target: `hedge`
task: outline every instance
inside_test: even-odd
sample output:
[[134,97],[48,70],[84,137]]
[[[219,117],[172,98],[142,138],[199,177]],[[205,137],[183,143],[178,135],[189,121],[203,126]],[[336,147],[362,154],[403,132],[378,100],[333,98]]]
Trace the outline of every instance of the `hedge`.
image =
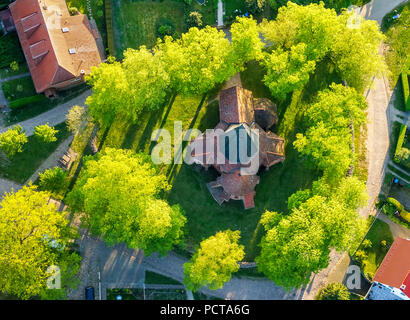
[[25,106],[32,103],[36,103],[38,102],[45,101],[48,99],[43,95],[36,95],[28,97],[18,99],[10,102],[8,106],[12,109],[17,109]]
[[396,208],[399,212],[400,216],[408,222],[410,223],[410,213],[406,211],[404,207],[400,202],[395,199],[391,197],[389,197],[388,199],[387,197],[387,202],[391,204],[396,207]]
[[112,0],[106,0],[105,3],[105,15],[106,21],[107,39],[108,51],[111,56],[115,56],[114,39],[113,33],[112,14]]
[[394,157],[394,161],[398,163],[399,162],[396,156],[400,151],[404,142],[407,128],[407,126],[403,124],[401,124],[400,131],[398,138],[398,139],[397,143]]
[[407,72],[403,72],[401,75],[403,91],[404,98],[405,108],[406,111],[410,111],[410,106],[409,91],[409,87],[408,76]]

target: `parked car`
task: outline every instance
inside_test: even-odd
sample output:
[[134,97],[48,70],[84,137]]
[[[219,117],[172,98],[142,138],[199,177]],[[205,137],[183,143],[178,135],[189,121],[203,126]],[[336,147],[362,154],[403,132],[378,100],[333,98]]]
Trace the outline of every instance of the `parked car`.
[[85,288],[85,300],[95,300],[95,294],[94,287],[90,286],[89,286]]

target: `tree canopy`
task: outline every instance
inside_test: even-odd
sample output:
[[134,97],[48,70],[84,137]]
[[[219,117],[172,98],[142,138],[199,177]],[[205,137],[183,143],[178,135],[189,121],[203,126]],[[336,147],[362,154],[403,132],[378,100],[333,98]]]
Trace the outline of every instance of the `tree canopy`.
[[41,142],[45,143],[49,143],[57,141],[56,134],[59,132],[54,127],[50,127],[48,123],[44,124],[46,125],[39,125],[35,127],[34,136]]
[[129,150],[120,150],[107,148],[93,157],[87,157],[84,162],[84,166],[77,183],[67,197],[68,202],[75,212],[84,213],[82,219],[94,234],[101,235],[109,245],[125,242],[129,247],[143,249],[147,255],[157,251],[165,255],[175,244],[180,243],[183,233],[182,229],[186,220],[179,206],[171,206],[159,197],[161,193],[169,189],[166,177],[158,173],[151,163],[148,155],[136,154]]
[[360,242],[365,230],[366,224],[364,219],[358,218],[357,207],[364,205],[366,199],[365,190],[365,185],[355,177],[343,179],[337,188],[333,188],[323,180],[318,181],[312,190],[311,197],[295,206],[293,208],[290,214],[284,217],[280,214],[275,212],[266,212],[260,221],[264,226],[266,233],[261,242],[261,251],[260,256],[256,258],[258,269],[278,285],[283,286],[288,289],[305,285],[309,282],[311,274],[319,271],[328,266],[330,249],[334,248],[339,251],[350,249]]
[[224,283],[230,280],[232,273],[237,271],[239,268],[238,262],[242,260],[244,256],[244,247],[238,244],[241,232],[228,230],[227,231],[219,232],[209,238],[202,241],[198,249],[190,261],[184,264],[184,283],[188,289],[196,291],[203,286],[208,286],[212,291],[223,287]]
[[18,153],[22,152],[24,144],[27,143],[28,139],[23,129],[20,125],[16,125],[0,135],[0,148],[8,157],[12,157]]
[[[46,271],[50,266],[55,265],[60,267],[62,274],[62,290],[55,289],[54,297],[65,297],[64,288],[69,280],[72,284],[72,277],[78,270],[80,258],[77,254],[68,252],[66,248],[69,240],[76,235],[69,226],[69,221],[66,217],[66,212],[59,212],[54,204],[48,204],[49,194],[45,192],[37,192],[35,186],[25,186],[16,193],[6,193],[0,204],[0,272],[0,291],[15,295],[24,299],[41,294],[47,296],[47,292],[54,291],[46,289],[46,282],[50,274]],[[63,265],[67,267],[61,269]]]
[[[309,80],[309,75],[313,73],[318,62],[327,59],[333,63],[340,77],[360,92],[369,85],[373,75],[380,75],[385,67],[383,58],[378,52],[383,36],[379,30],[376,22],[351,16],[355,13],[346,11],[339,15],[332,9],[326,9],[323,3],[303,6],[288,1],[287,5],[279,8],[277,19],[270,21],[264,20],[260,26],[265,39],[271,46],[271,53],[266,53],[265,62],[267,73],[264,82],[271,90],[273,95],[283,100],[287,93],[301,88]],[[356,18],[359,23],[350,23]]]
[[350,295],[348,291],[346,286],[340,283],[331,283],[320,289],[320,290],[316,298],[316,300],[350,300]]

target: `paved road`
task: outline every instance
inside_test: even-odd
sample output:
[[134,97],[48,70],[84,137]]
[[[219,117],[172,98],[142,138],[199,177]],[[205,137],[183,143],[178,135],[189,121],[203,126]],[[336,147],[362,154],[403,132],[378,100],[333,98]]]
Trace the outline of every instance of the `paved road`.
[[45,124],[48,122],[50,126],[54,126],[60,124],[66,120],[66,115],[72,106],[77,105],[84,106],[86,99],[92,92],[91,90],[87,90],[87,91],[78,96],[73,99],[58,106],[33,118],[17,123],[5,128],[0,128],[0,133],[4,132],[18,124],[22,126],[28,136],[32,135],[36,126]]
[[362,16],[366,19],[371,20],[376,20],[380,25],[382,20],[385,15],[391,11],[396,7],[402,3],[406,2],[408,0],[374,0],[361,7],[356,9],[356,12]]
[[0,178],[0,200],[1,200],[5,192],[10,192],[13,188],[15,191],[21,188],[21,186],[15,182],[2,178]]

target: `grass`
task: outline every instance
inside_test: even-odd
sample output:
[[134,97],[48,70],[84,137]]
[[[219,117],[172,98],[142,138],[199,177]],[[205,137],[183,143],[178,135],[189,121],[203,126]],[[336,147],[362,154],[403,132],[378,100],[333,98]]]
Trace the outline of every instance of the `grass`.
[[145,273],[145,284],[155,284],[174,285],[182,285],[181,283],[173,279],[154,272],[150,271],[147,270]]
[[23,148],[23,152],[19,153],[11,159],[10,163],[5,165],[4,167],[0,167],[0,174],[1,176],[21,184],[25,183],[41,164],[45,160],[54,152],[61,142],[65,140],[70,134],[66,128],[65,123],[55,126],[55,129],[60,130],[56,135],[58,141],[47,144],[39,142],[34,135],[28,137],[28,141]]
[[8,68],[13,61],[17,61],[19,63],[23,63],[25,60],[23,52],[16,32],[12,32],[0,37],[0,58],[1,56],[0,65],[0,69]]
[[187,298],[186,293],[184,289],[145,289],[145,300],[187,300]]
[[13,101],[22,98],[33,96],[37,94],[32,80],[31,76],[22,77],[17,79],[7,81],[2,83],[2,89],[5,96],[9,101]]
[[[287,200],[290,195],[301,189],[310,188],[313,181],[320,177],[320,172],[308,166],[292,146],[296,133],[304,131],[303,118],[304,108],[318,90],[324,89],[332,82],[338,80],[326,62],[318,65],[317,71],[304,90],[291,95],[284,101],[278,103],[279,125],[272,129],[286,140],[286,161],[260,173],[260,183],[256,188],[255,208],[244,211],[242,201],[230,201],[219,206],[214,200],[207,189],[206,183],[216,179],[217,173],[213,169],[198,171],[186,164],[178,165],[161,165],[160,170],[166,175],[172,187],[166,198],[170,204],[179,204],[184,210],[187,217],[186,234],[187,250],[191,251],[203,240],[219,231],[228,229],[241,231],[241,242],[245,245],[246,261],[253,261],[259,251],[258,245],[263,234],[263,229],[259,223],[261,214],[267,210],[282,212],[287,215]],[[102,128],[97,135],[103,149],[107,147],[132,149],[137,152],[150,153],[155,143],[151,143],[151,136],[155,129],[161,128],[169,130],[173,137],[174,121],[181,121],[183,129],[195,128],[203,131],[208,128],[213,128],[219,121],[219,107],[215,97],[220,88],[217,88],[206,96],[183,97],[183,96],[170,97],[167,103],[159,111],[143,113],[137,124],[130,124],[118,119],[108,128]],[[257,62],[247,64],[247,69],[241,75],[244,87],[254,92],[255,97],[266,97],[272,99],[269,90],[262,82],[264,71]]]
[[73,88],[58,92],[58,97],[45,101],[34,103],[18,109],[13,110],[5,116],[5,121],[7,126],[32,118],[41,114],[55,107],[60,104],[64,103],[74,98],[82,93],[89,88],[86,84],[82,84]]
[[184,31],[184,5],[182,1],[180,2],[168,0],[161,1],[137,1],[133,2],[125,1],[114,1],[114,29],[115,27],[114,35],[117,39],[115,45],[116,57],[121,58],[124,50],[128,48],[139,48],[142,44],[150,48],[156,44],[157,38],[157,24],[162,20],[168,20],[172,21],[176,32],[181,33]]
[[[397,8],[397,12],[393,11],[387,15],[382,24],[386,37],[386,43],[389,47],[389,51],[385,54],[386,62],[391,72],[389,76],[391,85],[395,86],[399,80],[399,76],[405,67],[406,63],[408,60],[408,52],[410,52],[410,2]],[[398,13],[401,13],[401,17],[394,21],[391,20],[391,16]]]
[[144,296],[143,289],[107,289],[107,300],[117,300],[117,296],[121,294],[122,300],[144,300]]
[[364,262],[363,269],[365,275],[369,275],[371,279],[373,277],[384,258],[387,253],[388,249],[381,247],[381,241],[385,240],[389,246],[393,243],[394,239],[388,224],[378,219],[376,220],[371,228],[365,238],[371,241],[372,245],[370,248],[366,248],[360,247],[366,252],[367,256]]
[[21,62],[19,65],[19,66],[18,70],[15,71],[13,70],[9,67],[3,68],[5,69],[0,69],[0,78],[3,79],[13,76],[14,76],[29,72],[28,66],[26,62]]

